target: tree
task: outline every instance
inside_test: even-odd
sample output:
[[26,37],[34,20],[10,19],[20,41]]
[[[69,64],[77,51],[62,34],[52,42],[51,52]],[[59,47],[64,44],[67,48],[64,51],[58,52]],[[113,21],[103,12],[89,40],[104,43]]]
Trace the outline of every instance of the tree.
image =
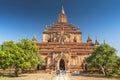
[[28,39],[22,39],[20,42],[16,43],[13,42],[15,41],[11,41],[5,42],[3,43],[0,51],[0,68],[5,69],[9,68],[10,67],[15,68],[15,76],[18,76],[18,73],[20,69],[23,70],[33,68],[37,66],[39,64],[43,63],[44,61],[41,56],[38,52],[39,49],[38,48],[35,44],[35,43]]
[[114,67],[112,71],[112,74],[110,75],[115,76],[117,76],[115,77],[120,76],[120,57],[115,58],[117,59],[116,64],[115,66],[114,64]]
[[16,44],[24,51],[24,55],[27,55],[25,56],[24,57],[25,61],[24,64],[25,64],[22,69],[27,69],[34,68],[35,66],[35,69],[37,65],[40,64],[44,63],[44,61],[41,56],[39,52],[38,51],[39,49],[37,45],[36,47],[36,44],[32,41],[31,40],[26,38],[27,39],[23,39],[19,42]]
[[15,75],[18,76],[18,71],[19,69],[22,65],[24,61],[25,60],[21,57],[25,54],[23,54],[23,50],[17,46],[14,42],[15,41],[7,41],[9,42],[5,42],[2,44],[2,48],[0,53],[0,57],[1,61],[0,60],[1,65],[0,68],[5,69],[9,68],[10,67],[14,67],[15,69]]
[[91,55],[86,58],[85,60],[89,66],[93,68],[98,68],[96,69],[100,68],[101,69],[103,74],[105,75],[103,76],[108,76],[109,70],[107,69],[111,69],[113,66],[114,65],[116,64],[116,59],[117,61],[116,57],[117,59],[116,53],[116,49],[107,44],[103,44],[96,46],[96,47],[93,51]]
[[10,67],[11,63],[11,57],[12,55],[8,53],[6,53],[0,50],[0,68],[5,70],[6,69]]

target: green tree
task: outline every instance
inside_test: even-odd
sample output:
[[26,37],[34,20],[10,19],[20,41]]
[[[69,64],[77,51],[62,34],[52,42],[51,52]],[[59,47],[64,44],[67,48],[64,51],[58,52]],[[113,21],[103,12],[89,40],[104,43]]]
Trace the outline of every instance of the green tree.
[[10,67],[11,63],[12,59],[11,61],[11,57],[12,55],[8,53],[6,53],[0,50],[0,68],[5,70],[6,69]]
[[34,42],[28,39],[22,39],[20,42],[16,43],[13,42],[15,41],[11,41],[5,42],[3,43],[0,51],[0,68],[5,69],[9,68],[10,67],[15,68],[15,76],[19,76],[18,75],[19,70],[22,70],[34,68],[39,64],[42,64],[44,61],[41,56],[38,52],[39,49],[38,48]]
[[36,68],[37,65],[40,64],[44,63],[44,61],[41,56],[39,52],[38,53],[39,49],[37,45],[36,47],[36,44],[32,41],[31,40],[26,38],[27,39],[23,39],[19,42],[17,44],[24,52],[25,57],[24,55],[25,63],[24,61],[25,66],[24,64],[23,69],[27,69]]
[[112,66],[116,64],[116,59],[117,61],[116,57],[117,59],[116,53],[116,49],[107,44],[102,44],[98,46],[96,46],[96,47],[93,51],[91,55],[86,58],[85,60],[90,67],[94,68],[101,69],[103,74],[105,75],[103,76],[108,76],[109,74],[108,75],[109,71],[108,69],[112,69],[114,67]]
[[120,76],[120,57],[115,58],[117,59],[116,64],[115,66],[114,64],[114,67],[112,71],[112,74],[110,75],[115,76],[117,76],[115,77]]
[[7,41],[9,42],[5,42],[2,44],[2,48],[0,54],[1,62],[0,60],[1,66],[2,69],[6,69],[10,67],[14,67],[15,69],[15,76],[18,76],[19,67],[20,69],[24,61],[23,56],[24,56],[23,51],[22,49],[17,46],[14,42],[15,41]]

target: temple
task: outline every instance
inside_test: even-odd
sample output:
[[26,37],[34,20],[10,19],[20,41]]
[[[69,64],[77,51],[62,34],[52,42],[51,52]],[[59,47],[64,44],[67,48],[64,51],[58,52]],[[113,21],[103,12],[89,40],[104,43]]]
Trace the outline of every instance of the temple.
[[95,43],[93,43],[91,37],[90,39],[90,35],[88,35],[88,38],[86,42],[82,42],[82,31],[81,33],[80,28],[76,28],[76,27],[68,23],[66,14],[65,13],[63,6],[62,9],[58,17],[57,23],[53,24],[50,26],[45,28],[43,32],[42,42],[38,42],[36,36],[37,35],[34,35],[32,40],[34,41],[39,48],[39,51],[43,58],[46,60],[45,67],[46,70],[56,70],[60,69],[67,70],[71,71],[78,70],[82,71],[84,68],[83,66],[84,58],[90,54],[95,46],[95,45],[99,45],[99,43],[97,39],[96,39]]

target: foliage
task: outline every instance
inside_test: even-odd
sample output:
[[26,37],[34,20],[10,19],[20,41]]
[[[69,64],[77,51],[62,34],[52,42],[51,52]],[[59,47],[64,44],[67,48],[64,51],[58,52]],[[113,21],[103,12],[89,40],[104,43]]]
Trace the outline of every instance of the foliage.
[[38,52],[39,49],[38,48],[35,43],[28,39],[23,39],[19,42],[18,43],[14,43],[14,41],[12,41],[4,42],[1,47],[0,54],[0,68],[5,69],[9,68],[10,67],[15,68],[15,76],[18,76],[18,73],[20,69],[22,70],[34,68],[39,64],[41,64],[43,61],[44,63],[44,61],[41,56]]
[[9,42],[5,42],[2,44],[2,48],[0,52],[0,56],[1,62],[0,60],[1,66],[0,67],[3,69],[5,69],[17,64],[18,64],[19,67],[21,65],[20,61],[21,63],[21,58],[20,60],[21,57],[19,56],[22,56],[22,49],[21,49],[12,41],[7,41]]
[[22,39],[21,41],[16,44],[21,48],[22,48],[22,49],[24,52],[25,57],[24,55],[25,63],[24,61],[25,66],[24,64],[23,69],[26,69],[35,67],[39,64],[40,64],[44,61],[41,56],[38,52],[39,49],[34,42],[28,39]]
[[103,44],[96,46],[97,47],[93,50],[92,54],[85,59],[86,63],[91,67],[99,69],[103,72],[104,76],[109,76],[109,70],[107,69],[112,69],[113,67],[116,63],[117,59],[116,53],[114,52],[116,52],[115,48],[114,48],[107,44]]
[[117,77],[119,76],[120,78],[120,57],[117,57],[116,65],[114,65],[114,67],[111,73],[113,73],[110,75]]
[[11,54],[6,53],[0,50],[0,68],[4,69],[4,70],[10,66],[11,64],[11,57],[10,59],[11,55]]

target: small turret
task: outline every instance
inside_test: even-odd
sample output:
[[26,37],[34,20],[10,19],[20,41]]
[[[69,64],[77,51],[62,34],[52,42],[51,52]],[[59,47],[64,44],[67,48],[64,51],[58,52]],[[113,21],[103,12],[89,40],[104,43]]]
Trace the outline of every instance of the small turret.
[[96,37],[95,45],[99,45],[98,39]]
[[33,35],[32,41],[37,41],[36,35],[34,33],[34,37]]
[[92,43],[92,40],[88,34],[87,44],[88,43]]

